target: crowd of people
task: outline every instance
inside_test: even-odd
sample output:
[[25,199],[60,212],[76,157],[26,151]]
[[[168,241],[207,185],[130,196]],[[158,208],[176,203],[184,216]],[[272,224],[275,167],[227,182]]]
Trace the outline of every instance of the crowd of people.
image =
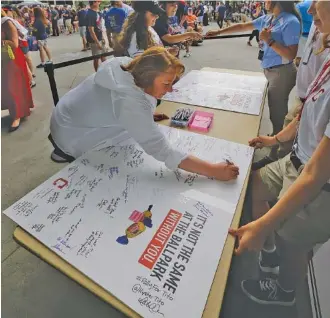
[[[240,169],[231,162],[210,163],[172,147],[153,120],[157,102],[165,94],[172,91],[174,83],[179,80],[185,69],[180,59],[180,49],[186,50],[184,56],[189,57],[191,44],[198,45],[202,38],[202,27],[207,25],[210,17],[218,22],[219,29],[206,32],[206,37],[245,31],[252,32],[248,46],[255,35],[260,49],[258,56],[268,84],[268,102],[273,130],[270,135],[257,137],[248,143],[255,148],[271,147],[270,155],[253,164],[253,173],[251,178],[253,221],[237,229],[231,229],[230,233],[238,239],[237,254],[247,249],[260,251],[259,265],[262,272],[278,274],[278,279],[243,280],[241,285],[243,292],[253,301],[262,304],[292,305],[295,301],[295,290],[306,274],[310,252],[316,244],[327,242],[330,237],[330,217],[329,211],[330,196],[330,2],[322,0],[314,1],[305,1],[296,6],[293,2],[269,0],[264,3],[241,4],[233,8],[220,2],[213,10],[203,2],[189,3],[170,1],[137,1],[130,6],[120,1],[113,1],[110,7],[101,12],[100,1],[89,1],[89,8],[81,4],[74,18],[67,8],[62,13],[49,11],[52,22],[48,24],[46,12],[40,8],[33,8],[33,18],[28,18],[24,10],[16,17],[11,10],[2,10],[2,75],[7,74],[8,81],[2,81],[3,93],[2,105],[6,105],[13,120],[11,131],[17,129],[20,119],[28,115],[33,105],[30,85],[34,74],[22,42],[26,41],[27,28],[31,26],[38,42],[41,64],[51,57],[47,45],[47,28],[51,25],[55,36],[59,35],[62,25],[69,34],[78,30],[82,38],[83,50],[91,49],[94,55],[105,51],[104,32],[116,56],[106,61],[94,60],[95,73],[62,97],[52,113],[49,138],[55,148],[50,157],[55,163],[71,162],[103,140],[111,138],[115,141],[126,135],[133,137],[148,154],[161,161],[170,169],[181,169],[223,181],[237,178]],[[296,85],[298,104],[288,112],[289,95]],[[251,16],[252,21],[244,21],[231,25],[237,10],[242,14]],[[300,60],[295,60],[300,49]]]

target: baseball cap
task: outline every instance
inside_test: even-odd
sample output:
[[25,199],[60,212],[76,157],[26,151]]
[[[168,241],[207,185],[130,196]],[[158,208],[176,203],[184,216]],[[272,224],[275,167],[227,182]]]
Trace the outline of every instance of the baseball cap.
[[5,12],[10,11],[14,11],[14,10],[13,6],[9,5],[5,5],[1,7]]
[[136,12],[144,12],[148,11],[156,15],[161,15],[165,13],[164,10],[159,7],[158,1],[134,1],[133,3],[133,7]]

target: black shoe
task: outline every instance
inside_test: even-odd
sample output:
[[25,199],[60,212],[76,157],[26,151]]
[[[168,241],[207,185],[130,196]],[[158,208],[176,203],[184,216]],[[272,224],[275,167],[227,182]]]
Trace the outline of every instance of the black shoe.
[[44,68],[44,64],[40,64],[35,67],[37,68]]
[[8,132],[10,133],[15,131],[19,129],[20,125],[20,124],[19,122],[18,126],[13,126],[15,127],[11,126],[9,127]]
[[261,249],[259,256],[259,266],[261,271],[265,273],[270,273],[278,275],[279,271],[279,256],[276,251],[276,250],[273,252],[269,252],[262,250]]
[[278,285],[277,281],[267,278],[269,279],[255,280],[242,280],[241,285],[242,290],[250,299],[259,304],[268,305],[275,305],[290,306],[294,305],[295,301],[295,295],[294,291],[285,291]]
[[253,165],[251,167],[252,171],[255,171],[260,169],[273,162],[275,161],[271,158],[267,156],[266,156],[260,160],[251,164]]

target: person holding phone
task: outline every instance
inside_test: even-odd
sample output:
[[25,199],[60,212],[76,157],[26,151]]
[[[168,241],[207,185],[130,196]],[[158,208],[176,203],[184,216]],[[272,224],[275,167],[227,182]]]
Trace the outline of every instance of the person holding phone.
[[[269,14],[262,16],[251,22],[237,24],[224,29],[207,32],[206,37],[238,32],[251,31],[258,29],[260,33],[259,37],[262,44],[262,50],[260,50],[258,58],[261,60],[261,65],[264,70],[264,73],[269,83],[268,90],[268,102],[271,120],[273,127],[272,135],[276,135],[282,128],[285,116],[288,112],[288,103],[289,95],[296,82],[296,68],[293,62],[296,56],[301,32],[301,19],[293,1],[284,1],[266,0],[265,7]],[[268,156],[253,164],[252,169],[256,170],[277,159],[277,150],[274,146]]]

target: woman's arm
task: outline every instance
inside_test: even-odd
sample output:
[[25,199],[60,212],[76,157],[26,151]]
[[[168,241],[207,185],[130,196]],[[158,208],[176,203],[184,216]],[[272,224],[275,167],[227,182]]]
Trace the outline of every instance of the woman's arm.
[[215,164],[207,162],[191,155],[189,155],[179,164],[179,168],[189,172],[197,173],[197,174],[223,181],[228,181],[234,179],[236,179],[239,174],[239,168],[233,164],[227,163],[219,163]]
[[285,58],[291,61],[292,60],[296,57],[298,49],[298,45],[285,46],[275,41],[271,47],[276,53]]
[[283,45],[277,42],[272,40],[271,33],[271,29],[266,29],[265,27],[260,33],[260,40],[261,40],[265,42],[269,45],[271,45],[271,47],[276,53],[285,58],[289,60],[293,60],[296,56],[298,48],[298,44],[290,45]]
[[236,24],[220,30],[208,31],[206,34],[206,36],[212,36],[228,34],[239,32],[252,31],[255,29],[253,22],[249,22],[247,23],[242,23]]
[[299,123],[298,117],[295,117],[290,123],[290,124],[277,134],[274,136],[259,136],[249,141],[249,146],[257,148],[270,147],[274,146],[279,143],[283,143],[289,141],[294,140],[294,139],[296,135]]
[[6,32],[8,39],[3,41],[3,44],[11,46],[11,48],[15,49],[17,48],[19,44],[18,37],[18,32],[15,26],[11,21],[7,21],[6,23],[8,28],[7,27],[7,32]]
[[115,106],[115,113],[118,114],[118,123],[122,125],[128,132],[131,137],[142,147],[145,152],[159,161],[164,162],[167,167],[172,170],[179,168],[191,172],[203,175],[209,177],[213,177],[219,180],[225,181],[237,178],[239,168],[233,164],[223,163],[213,164],[184,153],[182,150],[173,148],[159,127],[154,121],[151,106],[144,101],[132,100],[123,95],[117,102]]

